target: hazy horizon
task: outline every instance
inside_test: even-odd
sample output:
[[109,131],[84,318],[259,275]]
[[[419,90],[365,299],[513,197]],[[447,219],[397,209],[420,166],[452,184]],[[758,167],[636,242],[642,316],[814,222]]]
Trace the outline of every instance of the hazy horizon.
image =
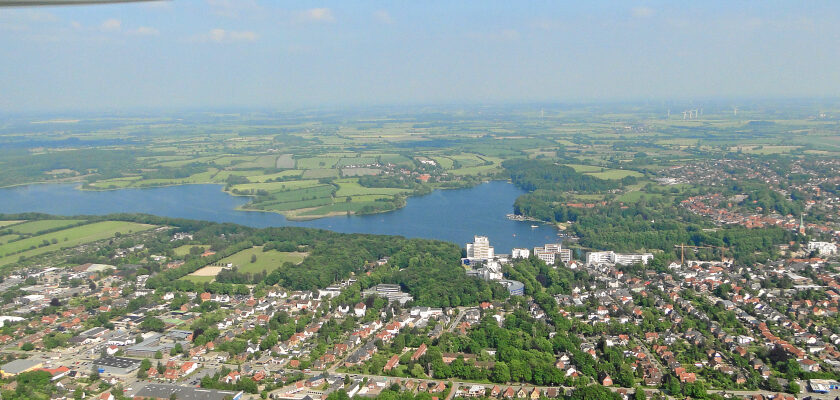
[[840,4],[833,2],[792,3],[780,2],[708,2],[686,5],[660,1],[577,3],[434,2],[395,4],[380,2],[343,3],[331,1],[311,3],[212,0],[174,1],[95,6],[15,8],[0,9],[0,69],[0,112],[41,112],[53,110],[199,109],[292,109],[394,105],[571,103],[756,98],[836,99],[840,82],[836,45],[840,36]]

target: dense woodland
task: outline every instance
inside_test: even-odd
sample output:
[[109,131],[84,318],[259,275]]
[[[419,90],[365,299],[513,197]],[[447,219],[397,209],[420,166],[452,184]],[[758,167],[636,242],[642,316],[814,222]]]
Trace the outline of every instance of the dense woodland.
[[586,192],[591,193],[608,191],[619,187],[618,182],[598,178],[576,172],[573,168],[541,160],[513,159],[505,161],[501,164],[509,173],[513,183],[524,190],[531,191],[541,189],[562,192]]

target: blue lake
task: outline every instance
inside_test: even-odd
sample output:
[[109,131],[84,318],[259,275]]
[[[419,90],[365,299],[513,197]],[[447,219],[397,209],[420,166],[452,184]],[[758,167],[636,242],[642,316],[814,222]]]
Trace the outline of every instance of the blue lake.
[[126,189],[96,192],[76,190],[77,184],[53,184],[33,185],[0,189],[0,213],[39,212],[57,215],[98,215],[123,212],[152,214],[161,216],[235,223],[254,227],[293,226],[320,228],[339,232],[399,235],[408,237],[440,239],[456,243],[463,246],[476,235],[488,236],[497,253],[509,253],[513,247],[527,247],[558,242],[557,231],[553,226],[540,224],[538,228],[531,228],[532,222],[507,220],[506,214],[511,213],[514,200],[524,192],[507,182],[493,181],[469,189],[439,190],[425,196],[408,198],[406,207],[388,213],[372,215],[331,217],[307,221],[290,221],[280,214],[234,210],[238,206],[248,202],[248,198],[231,196],[223,192],[220,185],[188,185],[140,189]]

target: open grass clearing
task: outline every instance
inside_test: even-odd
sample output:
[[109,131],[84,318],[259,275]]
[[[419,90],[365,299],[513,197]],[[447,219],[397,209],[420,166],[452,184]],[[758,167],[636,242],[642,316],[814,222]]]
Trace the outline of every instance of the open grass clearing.
[[454,161],[451,159],[447,157],[441,156],[437,156],[439,157],[432,157],[432,159],[439,164],[441,168],[446,169],[452,169],[454,165]]
[[632,191],[623,194],[617,197],[616,200],[617,201],[629,204],[633,204],[639,202],[642,198],[649,199],[658,198],[663,196],[658,193],[648,193],[641,191]]
[[245,192],[263,190],[270,192],[278,192],[289,191],[304,188],[320,186],[322,185],[316,180],[301,180],[297,181],[270,182],[262,183],[252,183],[235,185],[231,188],[231,192],[235,189],[241,192]]
[[309,158],[301,158],[296,160],[296,169],[315,169],[334,168],[340,159],[339,157],[311,157]]
[[345,214],[348,212],[352,213],[356,213],[366,206],[371,205],[376,205],[376,201],[356,201],[354,197],[352,202],[336,202],[333,204],[320,207],[310,210],[305,210],[297,214],[301,216],[320,217],[331,216]]
[[602,172],[586,173],[588,175],[602,179],[614,180],[618,180],[628,176],[641,177],[645,176],[641,173],[636,171],[616,169],[609,169]]
[[290,169],[295,168],[295,161],[292,154],[283,154],[278,156],[275,162],[275,168]]
[[211,276],[198,276],[190,274],[179,279],[183,280],[192,281],[193,283],[200,284],[211,282],[215,279],[215,275]]
[[255,160],[241,163],[235,165],[234,168],[239,169],[256,169],[275,168],[276,164],[277,157],[274,155],[264,155],[256,158]]
[[[218,262],[222,265],[231,264],[237,268],[239,272],[246,273],[253,273],[265,271],[270,272],[281,267],[284,263],[289,262],[293,264],[299,264],[309,254],[300,252],[280,252],[275,250],[263,251],[263,246],[256,246],[249,249],[244,250],[223,259]],[[256,256],[256,260],[251,262],[252,256]]]
[[215,277],[224,267],[218,266],[205,266],[193,272],[189,275],[201,277]]
[[380,162],[385,163],[389,163],[397,165],[412,165],[413,163],[410,158],[397,154],[383,154],[379,156]]
[[299,170],[288,170],[280,172],[271,174],[263,174],[247,175],[246,178],[251,182],[259,183],[280,178],[297,177],[302,175],[303,171]]
[[18,224],[23,222],[26,220],[9,220],[5,221],[0,221],[0,228],[3,228],[12,225]]
[[333,178],[339,176],[339,170],[335,169],[327,169],[316,169],[304,170],[302,177],[304,179],[310,179]]
[[379,175],[382,171],[378,169],[374,168],[369,168],[361,167],[359,168],[341,168],[341,175],[347,177],[359,176],[374,175]]
[[337,166],[341,168],[346,167],[358,167],[365,166],[378,163],[375,157],[354,157],[352,158],[341,158],[337,164]]
[[393,195],[401,193],[405,193],[409,191],[408,189],[392,188],[370,188],[362,186],[359,184],[357,179],[351,179],[343,179],[334,181],[339,185],[339,190],[336,192],[336,196],[347,196],[370,195],[378,194],[385,195]]
[[12,240],[16,240],[21,237],[19,236],[21,235],[13,234],[7,234],[3,235],[0,235],[0,245],[4,244]]
[[564,165],[572,168],[577,172],[581,173],[594,172],[600,172],[603,168],[599,166],[588,165],[578,164],[564,164]]
[[12,231],[19,234],[28,235],[44,231],[66,227],[84,222],[84,220],[40,220],[23,223],[22,224],[9,227]]
[[461,168],[449,171],[455,175],[485,175],[499,172],[503,169],[498,165],[480,165],[476,166]]
[[215,160],[219,156],[206,156],[200,157],[181,159],[177,160],[166,161],[155,164],[157,166],[162,167],[166,167],[175,168],[184,166],[189,164],[196,163],[208,163]]
[[293,201],[277,201],[246,205],[243,209],[251,209],[267,211],[274,211],[281,212],[322,206],[332,204],[333,202],[332,198],[326,197],[319,198]]
[[467,167],[478,166],[484,163],[482,159],[476,155],[472,154],[468,154],[464,153],[466,154],[461,154],[448,157],[451,159],[458,162],[461,167]]
[[736,149],[740,150],[745,153],[766,155],[790,153],[790,152],[799,148],[799,146],[770,145],[769,145],[763,145],[759,146],[741,146]]
[[190,253],[190,249],[194,247],[198,247],[202,249],[202,252],[206,250],[211,246],[207,245],[202,245],[195,244],[191,245],[183,245],[173,249],[173,253],[178,256],[184,256]]

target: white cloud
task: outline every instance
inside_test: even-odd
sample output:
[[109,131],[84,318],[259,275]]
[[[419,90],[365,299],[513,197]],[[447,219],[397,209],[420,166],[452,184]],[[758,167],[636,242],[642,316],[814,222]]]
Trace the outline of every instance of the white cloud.
[[128,32],[135,35],[146,36],[156,36],[160,34],[159,30],[152,27],[142,26]]
[[651,8],[642,6],[640,7],[636,7],[632,9],[632,14],[634,17],[641,18],[646,18],[651,17],[655,14],[655,10]]
[[298,19],[304,22],[331,22],[335,21],[333,14],[331,9],[327,8],[315,8],[311,9],[305,10],[298,14]]
[[381,23],[390,25],[394,23],[393,19],[389,13],[387,11],[383,10],[377,10],[379,11],[375,11],[373,15],[375,19]]
[[188,39],[188,41],[195,42],[210,42],[221,43],[244,42],[251,42],[255,41],[259,38],[258,34],[252,31],[229,31],[219,28],[215,28],[206,33],[194,36]]
[[117,31],[121,29],[121,20],[112,18],[105,21],[100,25],[101,29],[107,31]]

